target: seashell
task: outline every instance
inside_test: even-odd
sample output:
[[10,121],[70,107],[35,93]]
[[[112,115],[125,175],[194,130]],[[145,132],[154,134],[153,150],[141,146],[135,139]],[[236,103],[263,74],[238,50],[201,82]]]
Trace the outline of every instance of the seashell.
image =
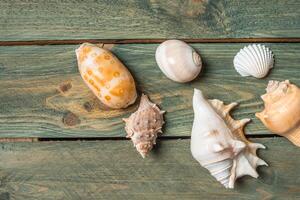
[[280,82],[278,81],[269,81],[268,85],[266,89],[267,93],[261,96],[262,100],[263,99],[265,107],[263,111],[255,114],[260,119],[267,128],[273,132],[285,137],[298,147],[300,147],[300,89],[295,85],[290,83],[289,80]]
[[240,50],[234,58],[233,64],[234,63],[235,70],[242,76],[252,76],[258,78],[262,78],[266,76],[271,68],[273,68],[274,61],[272,51],[268,48],[263,45],[258,44],[253,44],[247,46]]
[[226,105],[221,101],[216,99],[208,101],[204,98],[200,90],[195,89],[193,99],[194,119],[191,137],[191,151],[194,158],[205,168],[222,184],[227,188],[234,188],[235,179],[247,175],[257,178],[258,174],[256,171],[256,167],[262,165],[267,165],[264,161],[257,157],[256,150],[260,148],[265,148],[262,144],[252,143],[245,138],[243,131],[245,124],[249,122],[251,119],[234,120],[229,113],[231,109],[237,105],[237,103],[233,103]]
[[134,113],[128,118],[122,120],[126,123],[125,128],[127,134],[126,138],[131,138],[132,141],[137,150],[141,155],[144,158],[146,155],[153,147],[156,143],[156,140],[158,133],[162,133],[162,125],[164,124],[163,115],[166,111],[161,111],[156,105],[149,100],[147,96],[143,94],[141,100],[138,110]]
[[200,55],[190,46],[184,42],[179,40],[167,40],[159,45],[156,51],[155,58],[156,56],[156,61],[159,67],[164,74],[170,79],[176,82],[188,82],[196,78],[200,72],[202,67],[202,63]]
[[137,96],[135,84],[134,80],[132,76],[125,66],[109,51],[105,49],[89,43],[83,43],[76,51],[78,66],[80,73],[84,81],[94,94],[99,98],[101,102],[108,106],[108,107],[118,109],[127,107],[135,102]]

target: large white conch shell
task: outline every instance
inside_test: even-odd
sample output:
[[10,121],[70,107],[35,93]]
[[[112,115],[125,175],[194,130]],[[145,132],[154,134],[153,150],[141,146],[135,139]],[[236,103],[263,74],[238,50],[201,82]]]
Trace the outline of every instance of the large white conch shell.
[[157,63],[163,73],[170,79],[176,82],[188,82],[196,78],[200,72],[202,67],[202,63],[200,55],[190,46],[184,42],[179,40],[167,40],[158,46],[157,50],[155,55]]
[[235,120],[229,115],[230,110],[238,104],[236,103],[232,103],[228,105],[224,105],[222,101],[216,99],[208,101],[204,98],[200,90],[195,89],[193,98],[194,118],[191,139],[191,151],[194,158],[204,167],[221,183],[227,188],[234,188],[234,183],[236,179],[247,174],[257,179],[258,175],[256,171],[256,167],[262,165],[267,165],[264,161],[257,157],[256,152],[257,148],[266,148],[261,144],[249,142],[245,137],[243,131],[244,125],[251,120],[249,119]]
[[258,44],[254,44],[245,47],[238,52],[234,59],[233,63],[236,70],[241,76],[252,76],[258,78],[262,78],[266,76],[271,68],[273,68],[274,61],[272,51],[268,48],[263,45]]

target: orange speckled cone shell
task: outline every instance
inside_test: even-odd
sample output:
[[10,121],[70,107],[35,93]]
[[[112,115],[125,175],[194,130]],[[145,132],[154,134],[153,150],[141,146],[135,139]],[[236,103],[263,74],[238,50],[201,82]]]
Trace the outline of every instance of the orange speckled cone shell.
[[300,89],[295,85],[286,80],[281,82],[277,81],[270,81],[268,85],[266,94],[262,95],[265,105],[265,109],[260,113],[256,113],[256,117],[258,117],[268,129],[277,134],[285,137],[298,147],[300,147]]
[[86,84],[99,99],[103,103],[109,107],[117,109],[126,107],[135,102],[137,96],[136,91],[135,83],[133,77],[124,65],[120,62],[118,58],[109,51],[105,49],[89,43],[83,43],[76,51],[79,71],[83,79]]

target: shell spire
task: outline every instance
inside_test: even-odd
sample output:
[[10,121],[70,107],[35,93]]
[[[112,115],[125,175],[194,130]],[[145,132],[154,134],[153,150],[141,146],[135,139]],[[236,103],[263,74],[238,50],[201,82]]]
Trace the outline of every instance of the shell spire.
[[298,147],[300,147],[300,89],[295,85],[290,83],[289,80],[280,82],[278,81],[269,81],[268,85],[266,89],[266,93],[260,97],[263,99],[265,107],[263,111],[259,113],[256,113],[256,117],[260,119],[267,128],[273,132],[285,137]]
[[263,165],[267,165],[265,161],[257,157],[256,150],[260,148],[265,148],[262,144],[252,143],[246,139],[243,131],[245,124],[249,122],[251,119],[234,120],[229,113],[238,103],[233,103],[226,105],[221,101],[216,99],[207,101],[203,96],[200,90],[195,89],[194,92],[193,103],[194,113],[195,113],[191,139],[191,151],[194,158],[204,167],[222,184],[227,188],[234,188],[234,184],[236,179],[247,174],[257,179],[258,175],[256,171],[257,166]]
[[140,104],[138,110],[134,113],[128,118],[124,118],[123,121],[126,123],[125,128],[127,135],[126,137],[131,139],[134,145],[143,158],[145,158],[146,154],[151,150],[156,143],[156,140],[158,133],[162,133],[162,127],[164,123],[163,116],[165,112],[160,110],[157,105],[151,102],[147,96],[143,94],[141,98]]

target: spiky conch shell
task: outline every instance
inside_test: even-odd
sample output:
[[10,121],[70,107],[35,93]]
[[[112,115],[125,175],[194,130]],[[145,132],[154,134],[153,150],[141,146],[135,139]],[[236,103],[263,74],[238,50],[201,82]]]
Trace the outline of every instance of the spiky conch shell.
[[269,81],[268,85],[266,89],[267,93],[261,96],[263,100],[265,105],[265,109],[260,113],[256,113],[256,117],[260,119],[267,128],[273,132],[285,137],[298,147],[300,147],[300,89],[295,85],[290,83],[289,80],[280,82],[278,81]]
[[231,109],[235,107],[238,103],[233,103],[226,105],[221,101],[216,99],[207,101],[203,96],[200,90],[195,89],[194,91],[193,104],[195,115],[192,132],[191,141],[191,151],[194,158],[204,167],[222,184],[227,188],[234,188],[234,183],[236,179],[245,175],[249,175],[257,179],[258,175],[256,171],[257,166],[263,165],[267,165],[263,160],[257,157],[256,150],[260,148],[265,148],[262,144],[254,143],[247,140],[243,131],[245,124],[248,123],[251,119],[234,120],[229,113]]
[[151,102],[147,96],[143,94],[141,98],[140,104],[138,110],[134,113],[128,118],[125,118],[122,120],[126,122],[125,128],[127,135],[126,137],[131,139],[134,145],[143,158],[145,158],[146,154],[151,150],[156,143],[156,140],[158,133],[162,133],[162,127],[164,123],[163,116],[165,112],[160,110],[155,104]]

